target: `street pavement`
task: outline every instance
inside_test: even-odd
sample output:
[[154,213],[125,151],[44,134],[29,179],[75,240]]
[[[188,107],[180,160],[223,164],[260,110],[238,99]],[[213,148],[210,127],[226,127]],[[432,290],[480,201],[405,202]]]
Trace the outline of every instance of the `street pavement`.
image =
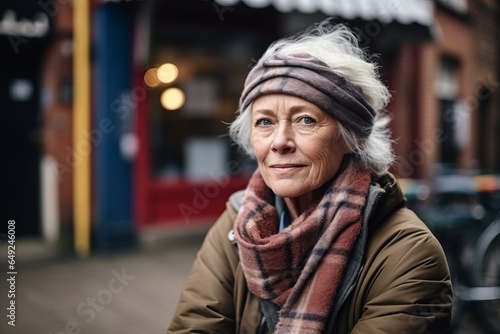
[[[15,327],[8,325],[7,310],[7,289],[5,277],[0,284],[0,309],[2,313],[0,327],[0,333],[45,334],[114,334],[165,333],[180,294],[183,284],[203,237],[196,235],[191,237],[182,237],[177,240],[167,239],[165,244],[146,247],[125,253],[105,255],[95,255],[85,260],[69,257],[42,259],[17,263],[17,272],[15,286]],[[18,249],[24,246],[19,240],[16,245]],[[3,269],[3,275],[8,271]],[[8,267],[3,263],[2,268]]]
[[[17,249],[32,249],[30,254],[24,253],[17,264],[17,274],[15,278],[15,298],[6,298],[9,287],[6,278],[2,278],[0,285],[0,309],[3,313],[1,317],[0,333],[5,334],[15,333],[30,334],[119,334],[165,333],[173,313],[183,285],[204,235],[204,230],[189,235],[179,236],[142,243],[141,247],[133,251],[104,255],[94,255],[84,260],[68,256],[41,256],[41,252],[27,242],[17,241]],[[481,334],[467,315],[463,320],[463,327],[456,334]],[[8,325],[8,304],[9,300],[15,300],[15,327]],[[7,264],[1,261],[3,275],[7,274]],[[0,249],[3,255],[7,253],[4,245]]]

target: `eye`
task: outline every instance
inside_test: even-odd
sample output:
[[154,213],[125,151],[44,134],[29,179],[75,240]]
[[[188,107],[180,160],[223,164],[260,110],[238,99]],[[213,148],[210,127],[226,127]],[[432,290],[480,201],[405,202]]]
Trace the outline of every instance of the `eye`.
[[302,116],[304,117],[300,117],[299,121],[303,123],[304,124],[308,125],[316,123],[314,122],[316,121],[312,118],[308,116]]
[[255,126],[268,126],[272,124],[271,120],[266,118],[260,118],[262,119],[258,119],[255,123]]

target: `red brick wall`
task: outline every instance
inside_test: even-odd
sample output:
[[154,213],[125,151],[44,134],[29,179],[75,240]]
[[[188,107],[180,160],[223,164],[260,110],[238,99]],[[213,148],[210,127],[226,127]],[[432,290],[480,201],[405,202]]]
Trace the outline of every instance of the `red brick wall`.
[[[59,215],[63,230],[71,229],[73,196],[72,192],[73,172],[71,157],[72,119],[72,102],[64,103],[62,89],[65,82],[72,82],[72,7],[68,4],[59,4],[56,20],[56,34],[47,52],[44,63],[42,79],[45,98],[42,111],[43,125],[43,153],[53,156],[58,163],[59,182],[58,186],[59,196],[58,201],[60,210]],[[73,87],[66,85],[66,89]]]

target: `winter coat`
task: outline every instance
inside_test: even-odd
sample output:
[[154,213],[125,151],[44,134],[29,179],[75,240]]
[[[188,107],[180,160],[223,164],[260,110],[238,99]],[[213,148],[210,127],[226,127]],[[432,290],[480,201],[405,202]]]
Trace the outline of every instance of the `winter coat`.
[[[386,175],[371,187],[364,214],[362,232],[355,245],[332,311],[326,332],[339,334],[350,333],[374,334],[449,333],[451,318],[452,292],[447,262],[440,244],[427,227],[411,210],[405,207],[406,202],[400,188],[392,176]],[[238,251],[232,230],[237,211],[241,204],[241,194],[235,194],[228,203],[225,211],[208,232],[187,279],[174,315],[167,333],[235,333],[250,334],[267,332],[258,298],[248,291],[244,275],[238,257]]]

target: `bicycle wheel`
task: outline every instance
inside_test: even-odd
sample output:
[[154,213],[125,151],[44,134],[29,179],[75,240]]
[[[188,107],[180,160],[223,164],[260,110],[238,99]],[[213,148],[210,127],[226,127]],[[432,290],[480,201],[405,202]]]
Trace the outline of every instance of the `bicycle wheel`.
[[483,233],[478,242],[478,246],[473,269],[474,270],[475,282],[478,287],[485,287],[489,289],[484,290],[484,300],[478,302],[475,309],[477,317],[480,319],[479,324],[489,333],[500,333],[500,218],[489,226]]

